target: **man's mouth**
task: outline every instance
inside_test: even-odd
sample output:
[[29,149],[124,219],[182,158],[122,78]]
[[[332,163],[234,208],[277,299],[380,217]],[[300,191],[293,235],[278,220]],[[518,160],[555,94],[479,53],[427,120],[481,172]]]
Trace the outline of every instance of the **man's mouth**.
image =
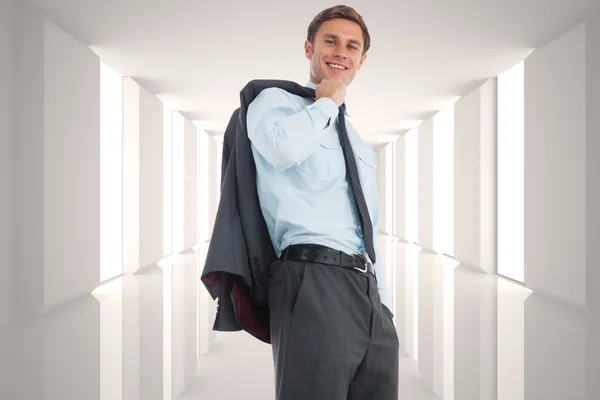
[[339,64],[331,63],[326,63],[328,66],[334,69],[339,70],[345,70],[348,69],[344,66]]

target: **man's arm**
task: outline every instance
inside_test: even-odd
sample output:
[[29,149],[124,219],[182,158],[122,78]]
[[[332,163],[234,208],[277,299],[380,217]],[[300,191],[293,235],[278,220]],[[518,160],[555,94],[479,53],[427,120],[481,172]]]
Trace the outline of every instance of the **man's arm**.
[[247,124],[248,136],[253,145],[263,158],[277,169],[282,170],[301,163],[312,154],[321,142],[324,129],[331,118],[337,118],[339,110],[335,102],[329,98],[322,98],[298,111],[294,107],[293,101],[286,92],[278,88],[269,88],[262,91],[248,107],[247,118]]

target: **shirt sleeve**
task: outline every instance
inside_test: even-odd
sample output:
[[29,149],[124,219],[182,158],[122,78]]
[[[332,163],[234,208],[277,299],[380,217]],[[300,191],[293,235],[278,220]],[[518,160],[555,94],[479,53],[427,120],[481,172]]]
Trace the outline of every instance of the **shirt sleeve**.
[[248,107],[247,116],[247,123],[248,137],[259,154],[270,164],[278,170],[282,170],[301,163],[312,154],[319,145],[323,137],[324,129],[331,118],[336,118],[339,112],[336,102],[328,98],[322,98],[313,103],[298,110],[298,106],[287,92],[279,88],[269,88],[263,90]]

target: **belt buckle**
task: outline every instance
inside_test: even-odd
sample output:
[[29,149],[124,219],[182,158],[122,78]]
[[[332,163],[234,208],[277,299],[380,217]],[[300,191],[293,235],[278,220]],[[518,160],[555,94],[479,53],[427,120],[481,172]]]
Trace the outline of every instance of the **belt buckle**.
[[353,268],[358,271],[363,273],[367,273],[368,271],[368,264],[367,260],[365,256],[359,253],[354,253],[353,255],[358,257],[362,259],[364,262],[364,268],[354,267]]

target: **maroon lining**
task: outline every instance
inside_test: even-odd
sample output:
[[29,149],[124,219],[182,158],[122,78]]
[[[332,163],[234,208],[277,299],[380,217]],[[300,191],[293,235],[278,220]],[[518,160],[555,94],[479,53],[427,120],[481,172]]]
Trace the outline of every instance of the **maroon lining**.
[[204,282],[210,287],[212,287],[216,285],[220,278],[221,274],[221,272],[215,271],[208,273],[202,277],[203,282]]
[[252,303],[251,298],[250,291],[248,287],[242,284],[236,278],[232,290],[232,295],[235,301],[237,318],[241,327],[260,340],[266,343],[270,343],[270,333],[269,316],[266,312],[256,309]]

